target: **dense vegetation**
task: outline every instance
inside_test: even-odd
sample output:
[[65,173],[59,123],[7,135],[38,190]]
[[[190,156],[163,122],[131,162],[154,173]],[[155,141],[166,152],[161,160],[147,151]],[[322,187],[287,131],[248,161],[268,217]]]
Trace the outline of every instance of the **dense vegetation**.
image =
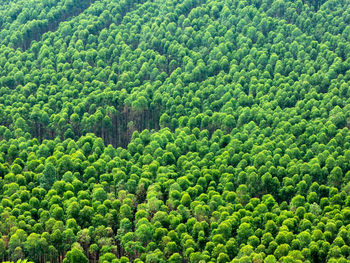
[[111,262],[115,263],[140,262],[150,263],[163,262],[289,262],[350,262],[350,2],[346,0],[224,0],[153,0],[0,0],[0,241],[0,261],[28,260],[35,262]]

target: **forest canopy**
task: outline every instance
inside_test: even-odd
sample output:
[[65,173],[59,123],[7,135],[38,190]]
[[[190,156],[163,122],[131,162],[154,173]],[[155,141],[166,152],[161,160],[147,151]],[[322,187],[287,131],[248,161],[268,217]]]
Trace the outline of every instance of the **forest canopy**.
[[123,263],[241,262],[270,263],[278,262],[343,263],[350,261],[350,3],[346,0],[154,0],[0,0],[0,260],[5,262],[72,263],[80,262]]

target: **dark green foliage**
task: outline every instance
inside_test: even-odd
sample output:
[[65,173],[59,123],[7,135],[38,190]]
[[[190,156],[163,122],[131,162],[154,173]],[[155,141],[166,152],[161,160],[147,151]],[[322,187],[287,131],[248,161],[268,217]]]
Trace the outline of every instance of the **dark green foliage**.
[[50,162],[46,164],[41,177],[40,180],[40,186],[47,190],[51,189],[52,186],[57,179],[57,175],[55,166],[51,163]]

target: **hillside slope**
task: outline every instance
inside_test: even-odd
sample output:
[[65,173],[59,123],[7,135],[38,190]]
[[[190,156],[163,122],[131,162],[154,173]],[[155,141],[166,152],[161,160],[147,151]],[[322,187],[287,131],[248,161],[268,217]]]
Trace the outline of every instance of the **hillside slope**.
[[251,0],[187,0],[183,1],[115,0],[30,0],[0,1],[0,233],[0,258],[4,260],[27,259],[36,262],[218,262],[348,262],[350,258],[350,88],[350,2],[345,0],[311,1]]

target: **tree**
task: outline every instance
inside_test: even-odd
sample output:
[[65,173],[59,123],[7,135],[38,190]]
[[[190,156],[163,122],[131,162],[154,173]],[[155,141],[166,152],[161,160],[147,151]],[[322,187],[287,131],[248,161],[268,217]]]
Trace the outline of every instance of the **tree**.
[[44,189],[48,191],[52,186],[57,179],[57,175],[55,166],[51,163],[50,162],[46,164],[42,175],[40,179],[40,186],[44,188]]
[[220,263],[229,262],[230,260],[230,259],[227,254],[224,253],[220,253],[217,259],[217,262]]
[[184,193],[182,197],[180,202],[181,202],[182,205],[189,207],[192,201],[190,195],[188,193]]
[[253,235],[254,232],[253,231],[250,224],[246,223],[242,223],[237,230],[237,241],[241,244],[242,244],[246,243],[249,237]]
[[43,251],[41,250],[43,249],[40,238],[40,235],[35,233],[31,233],[33,234],[30,234],[24,244],[24,248],[26,253],[28,254],[30,259],[34,261],[38,261]]
[[4,260],[5,262],[6,252],[6,247],[4,242],[3,239],[0,239],[0,256],[3,262]]
[[77,262],[86,263],[84,262],[88,263],[89,262],[87,258],[84,253],[80,250],[76,248],[71,249],[73,250],[68,251],[64,260],[63,259],[63,263],[79,263]]
[[279,245],[276,249],[274,253],[274,256],[278,259],[283,258],[281,257],[287,256],[290,250],[290,246],[287,244],[281,244],[283,245]]
[[168,262],[173,263],[179,263],[183,262],[183,259],[179,253],[175,253],[173,254],[169,257]]
[[168,127],[170,124],[170,118],[168,114],[164,113],[160,118],[159,123],[160,127],[163,128]]
[[249,192],[247,186],[243,184],[244,185],[240,185],[237,189],[237,197],[239,202],[243,205],[247,204],[249,200],[250,196],[249,197]]
[[337,166],[332,169],[328,177],[328,183],[333,186],[335,187],[339,187],[341,184],[343,176],[343,173],[340,167]]
[[151,225],[146,219],[145,222],[141,221],[140,220],[137,224],[138,226],[135,232],[138,240],[144,245],[148,243],[151,239],[152,241],[153,230]]

